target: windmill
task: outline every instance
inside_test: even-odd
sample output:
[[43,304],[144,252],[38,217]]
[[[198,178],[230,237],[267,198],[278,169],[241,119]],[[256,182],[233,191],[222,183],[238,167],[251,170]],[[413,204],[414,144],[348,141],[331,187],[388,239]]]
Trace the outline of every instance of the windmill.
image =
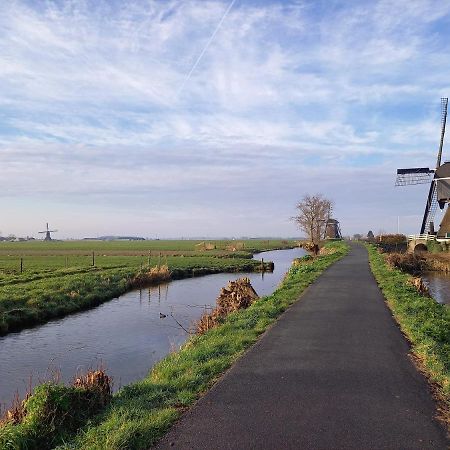
[[[441,108],[442,112],[441,121],[441,133],[436,165],[436,169],[422,168],[397,169],[397,173],[396,186],[400,186],[422,184],[427,184],[431,182],[427,199],[421,227],[420,234],[436,234],[434,227],[434,219],[438,206],[442,211],[450,202],[450,162],[445,162],[441,164],[442,153],[444,141],[447,116],[448,102],[448,98],[441,98]],[[436,237],[443,238],[450,238],[450,210],[448,206]],[[430,176],[434,174],[433,178]]]
[[340,228],[339,223],[336,219],[331,219],[331,218],[326,221],[325,230],[325,238],[330,239],[342,239],[342,236]]
[[51,235],[51,233],[57,232],[59,230],[49,230],[49,226],[47,222],[46,227],[46,231],[42,231],[37,233],[41,234],[45,233],[46,235],[44,239],[44,241],[50,241],[52,240]]

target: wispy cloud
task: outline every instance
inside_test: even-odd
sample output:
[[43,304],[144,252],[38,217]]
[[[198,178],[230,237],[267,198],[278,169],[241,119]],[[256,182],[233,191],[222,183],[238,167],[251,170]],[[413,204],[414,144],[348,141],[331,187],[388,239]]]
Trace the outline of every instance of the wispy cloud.
[[[429,0],[357,2],[254,2],[209,0],[79,1],[38,2],[17,0],[0,4],[0,163],[2,167],[1,203],[26,202],[38,195],[46,197],[50,216],[64,203],[74,204],[84,197],[106,208],[129,209],[133,198],[146,198],[151,206],[165,211],[160,223],[171,222],[170,210],[186,211],[204,204],[199,222],[212,214],[212,205],[227,213],[244,216],[251,203],[260,222],[273,215],[265,232],[295,234],[294,226],[287,222],[296,199],[307,191],[321,191],[340,200],[337,212],[350,231],[362,226],[355,197],[363,176],[370,192],[377,190],[366,221],[398,213],[399,204],[385,204],[384,196],[404,195],[404,214],[413,215],[422,208],[416,191],[392,192],[391,185],[396,166],[433,164],[439,129],[439,97],[450,93],[450,61],[444,57],[450,36],[450,5]],[[243,220],[230,233],[251,229]],[[92,232],[87,221],[80,224],[80,234]],[[5,225],[19,226],[12,216]],[[185,234],[197,234],[194,226]],[[334,186],[323,180],[333,178]]]

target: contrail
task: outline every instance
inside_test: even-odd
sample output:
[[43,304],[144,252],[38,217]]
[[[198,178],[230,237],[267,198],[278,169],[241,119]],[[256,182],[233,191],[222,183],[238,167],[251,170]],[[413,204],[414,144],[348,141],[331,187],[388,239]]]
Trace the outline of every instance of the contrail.
[[233,6],[236,0],[232,0],[228,7],[214,31],[203,49],[195,62],[187,75],[178,91],[178,96],[184,88],[187,82],[188,82],[200,61],[215,37],[226,17],[229,13]]

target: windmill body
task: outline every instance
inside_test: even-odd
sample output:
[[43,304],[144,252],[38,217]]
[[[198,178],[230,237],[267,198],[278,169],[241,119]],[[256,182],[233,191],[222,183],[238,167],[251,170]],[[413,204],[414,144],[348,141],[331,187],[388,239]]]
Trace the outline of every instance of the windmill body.
[[45,241],[52,241],[51,233],[57,232],[59,230],[49,230],[49,226],[47,222],[46,227],[46,229],[47,230],[38,232],[40,234],[45,234],[44,242]]
[[[396,186],[400,186],[430,183],[429,193],[426,201],[424,214],[421,227],[420,234],[435,235],[440,239],[450,239],[450,210],[448,206],[450,203],[450,162],[441,163],[442,153],[444,141],[447,116],[448,98],[442,98],[441,101],[442,114],[441,119],[441,133],[436,165],[436,169],[424,168],[419,168],[397,169],[397,175]],[[438,207],[442,210],[447,207],[446,211],[437,233],[434,228],[434,218]]]
[[331,218],[327,220],[325,230],[325,238],[330,239],[342,239],[342,236],[340,228],[339,223],[336,219],[331,219]]

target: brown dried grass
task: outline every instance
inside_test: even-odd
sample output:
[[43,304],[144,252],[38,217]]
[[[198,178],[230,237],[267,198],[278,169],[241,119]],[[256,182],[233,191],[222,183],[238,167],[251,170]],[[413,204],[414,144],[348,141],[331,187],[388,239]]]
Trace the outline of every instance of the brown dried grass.
[[[92,409],[96,411],[105,407],[110,402],[112,395],[112,378],[107,375],[103,369],[89,371],[74,378],[72,384],[64,389],[69,390],[72,388],[81,388],[84,393],[81,397],[74,397],[68,396],[67,398],[76,398],[76,404],[73,405],[74,408],[79,407],[78,400],[84,402],[83,407],[87,410]],[[22,423],[27,415],[27,402],[33,395],[32,390],[30,385],[24,399],[21,400],[17,392],[9,409],[7,409],[0,419],[0,426],[11,425],[18,425]],[[46,383],[53,386],[58,386],[57,378],[53,377],[51,381],[47,381]]]
[[112,379],[108,376],[104,370],[101,369],[93,371],[89,371],[85,374],[79,376],[75,378],[72,385],[77,388],[81,388],[87,391],[95,392],[97,399],[97,403],[102,407],[106,406],[109,402],[111,398],[112,392]]
[[425,258],[416,254],[412,253],[404,253],[394,252],[385,255],[386,261],[390,267],[397,268],[405,272],[412,274],[416,274],[420,273],[427,268],[427,264]]
[[26,413],[26,409],[25,407],[26,401],[30,398],[31,394],[28,392],[24,399],[20,399],[19,395],[17,392],[14,397],[10,408],[6,410],[4,414],[0,418],[0,427],[7,424],[11,424],[16,425],[21,423],[25,417]]
[[216,245],[212,243],[204,242],[202,242],[195,245],[196,249],[202,251],[207,251],[214,250],[216,249]]
[[196,324],[196,333],[201,335],[210,329],[219,325],[227,315],[235,311],[248,308],[258,297],[257,293],[253,288],[248,278],[242,278],[235,281],[230,281],[227,287],[222,289],[216,302],[216,307],[210,312],[205,312]]
[[405,235],[401,234],[383,234],[385,235],[380,235],[375,237],[375,239],[377,243],[388,244],[392,245],[393,244],[402,244],[406,242],[407,240]]
[[131,280],[130,285],[133,287],[142,287],[149,284],[159,283],[160,282],[170,280],[171,274],[168,265],[163,265],[159,266],[154,266],[149,269],[145,269],[136,274],[134,278]]
[[226,246],[226,250],[229,251],[236,252],[234,251],[239,251],[245,249],[245,243],[243,242],[234,242]]

